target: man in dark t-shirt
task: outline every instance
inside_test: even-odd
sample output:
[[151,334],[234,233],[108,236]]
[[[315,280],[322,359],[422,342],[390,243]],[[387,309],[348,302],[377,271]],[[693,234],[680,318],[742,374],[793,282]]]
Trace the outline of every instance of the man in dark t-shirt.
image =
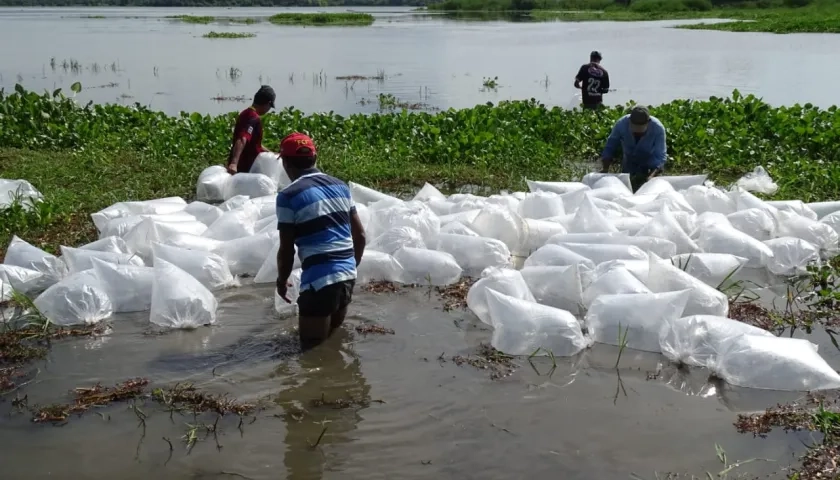
[[235,174],[239,172],[249,172],[258,155],[265,150],[262,146],[263,129],[260,117],[273,108],[276,97],[274,90],[270,86],[262,85],[255,95],[252,105],[239,114],[233,133],[232,144],[227,162],[227,169],[230,174]]
[[582,102],[584,108],[595,109],[601,106],[603,102],[603,94],[608,93],[610,85],[608,72],[600,64],[602,57],[598,51],[593,51],[590,55],[590,62],[581,66],[575,78],[574,87],[582,90]]

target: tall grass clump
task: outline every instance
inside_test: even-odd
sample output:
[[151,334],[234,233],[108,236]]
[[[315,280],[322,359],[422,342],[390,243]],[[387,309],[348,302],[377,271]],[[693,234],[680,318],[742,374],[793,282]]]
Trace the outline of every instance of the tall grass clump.
[[202,36],[203,38],[216,39],[231,39],[248,38],[252,38],[256,36],[255,34],[251,33],[224,32],[218,32],[212,31]]
[[374,16],[364,13],[280,13],[269,17],[268,21],[274,24],[281,25],[325,26],[364,26],[371,25],[374,21]]

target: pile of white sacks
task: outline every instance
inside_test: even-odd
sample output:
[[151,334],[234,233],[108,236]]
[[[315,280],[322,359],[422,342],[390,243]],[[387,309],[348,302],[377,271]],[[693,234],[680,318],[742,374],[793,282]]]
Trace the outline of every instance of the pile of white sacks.
[[[578,182],[528,182],[530,191],[486,196],[463,194],[446,196],[428,184],[408,202],[350,182],[351,192],[369,239],[356,284],[380,281],[442,286],[455,283],[465,276],[481,277],[468,292],[467,305],[481,321],[493,327],[492,346],[512,355],[527,355],[542,347],[557,356],[572,356],[597,342],[618,345],[623,337],[627,348],[663,353],[670,360],[707,368],[735,386],[800,391],[840,387],[840,376],[818,355],[817,346],[806,340],[776,337],[764,331],[728,318],[728,299],[718,288],[745,278],[769,286],[838,251],[840,201],[806,204],[800,201],[765,202],[738,186],[727,192],[706,184],[706,175],[655,178],[633,195],[626,175],[590,174]],[[289,183],[274,155],[262,155],[253,170],[264,172],[228,176],[221,167],[209,167],[199,177],[195,203],[175,197],[144,201],[120,202],[91,215],[101,239],[78,248],[62,247],[59,259],[15,237],[0,268],[0,292],[19,291],[36,297],[35,304],[54,324],[92,324],[120,312],[150,311],[151,323],[174,328],[191,328],[216,322],[216,291],[238,285],[240,277],[253,277],[254,283],[275,283],[279,237],[276,230],[275,191]],[[290,308],[275,296],[276,309],[283,314]],[[292,277],[299,282],[299,267]]]

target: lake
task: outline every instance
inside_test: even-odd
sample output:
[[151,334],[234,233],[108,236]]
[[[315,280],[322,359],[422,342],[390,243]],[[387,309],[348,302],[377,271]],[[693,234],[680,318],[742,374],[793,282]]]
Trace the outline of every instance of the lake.
[[[170,113],[185,111],[220,113],[244,108],[260,84],[271,84],[278,93],[277,106],[293,106],[306,112],[332,111],[342,114],[378,111],[380,93],[427,110],[470,107],[480,103],[530,98],[569,109],[579,103],[579,94],[573,87],[573,77],[592,49],[601,51],[615,90],[605,97],[608,104],[622,104],[630,100],[654,105],[680,98],[702,99],[730,95],[734,89],[758,95],[775,106],[809,102],[826,107],[840,103],[840,91],[825,87],[825,79],[840,77],[840,62],[835,61],[840,48],[840,35],[802,34],[785,35],[684,30],[669,27],[690,21],[652,22],[521,23],[457,21],[430,14],[417,15],[408,8],[354,8],[374,13],[376,20],[371,27],[309,27],[279,26],[264,22],[251,25],[187,24],[164,17],[182,14],[233,17],[264,17],[283,11],[299,11],[303,9],[257,8],[6,8],[0,9],[0,85],[9,91],[17,82],[32,90],[68,89],[76,80],[84,85],[79,101],[137,103]],[[255,39],[206,39],[201,36],[209,32],[254,32]],[[376,76],[383,73],[385,79],[348,81],[335,79],[344,76]],[[483,79],[498,77],[498,89],[483,89]]]

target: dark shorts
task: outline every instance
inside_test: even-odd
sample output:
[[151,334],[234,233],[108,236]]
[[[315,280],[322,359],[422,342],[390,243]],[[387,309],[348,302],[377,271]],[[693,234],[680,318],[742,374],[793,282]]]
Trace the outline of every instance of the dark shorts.
[[630,174],[630,180],[633,193],[634,193],[643,185],[648,181],[650,175],[654,173],[654,169],[650,169],[645,172],[633,174]]
[[300,317],[327,317],[348,306],[351,303],[355,280],[350,280],[329,285],[319,290],[308,289],[300,293],[297,301]]

